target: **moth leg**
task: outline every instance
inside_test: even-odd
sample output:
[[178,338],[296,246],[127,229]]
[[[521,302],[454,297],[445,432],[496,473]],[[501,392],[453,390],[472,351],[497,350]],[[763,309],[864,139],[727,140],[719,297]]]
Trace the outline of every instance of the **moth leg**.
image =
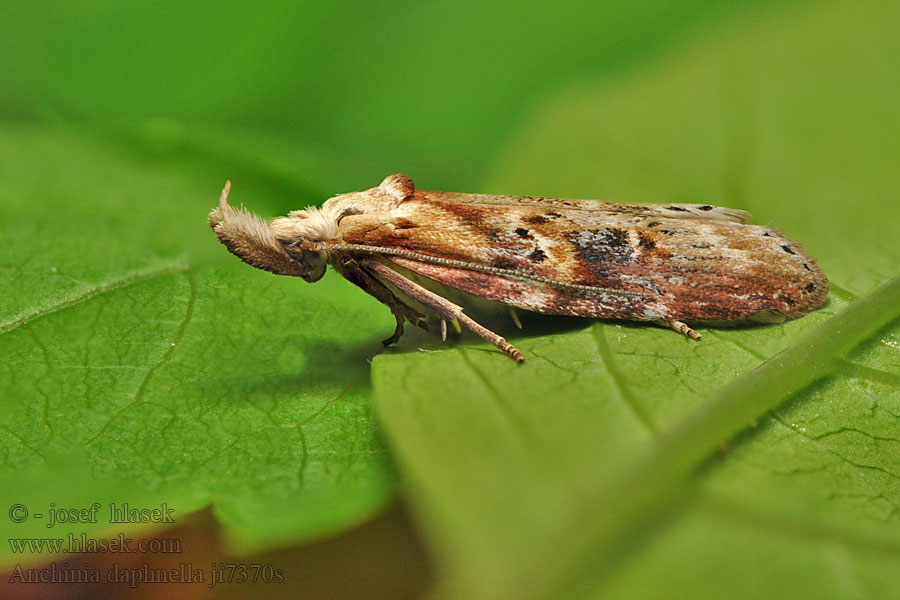
[[508,307],[508,308],[511,319],[518,329],[523,329],[523,325],[514,307]]
[[413,282],[394,270],[374,260],[366,259],[361,264],[383,278],[409,297],[438,314],[441,318],[455,320],[496,346],[518,363],[522,363],[526,360],[520,351],[502,337],[486,328],[465,315],[461,307]]
[[[442,341],[446,341],[447,333],[448,330],[447,325],[447,319],[441,318],[441,329]],[[449,321],[457,335],[461,334],[462,332],[458,319],[453,319]]]
[[390,346],[398,343],[402,336],[404,332],[404,325],[405,319],[395,313],[394,314],[396,321],[396,325],[394,333],[388,338],[382,341],[383,346]]
[[424,316],[402,302],[381,282],[362,269],[354,259],[345,256],[341,258],[335,266],[341,275],[389,307],[396,320],[396,327],[394,333],[382,343],[386,346],[392,345],[398,342],[404,332],[404,322],[408,321],[427,330],[427,324]]
[[675,330],[675,331],[695,340],[701,340],[701,334],[694,330],[686,324],[677,320],[669,321],[660,320],[655,322],[665,327]]

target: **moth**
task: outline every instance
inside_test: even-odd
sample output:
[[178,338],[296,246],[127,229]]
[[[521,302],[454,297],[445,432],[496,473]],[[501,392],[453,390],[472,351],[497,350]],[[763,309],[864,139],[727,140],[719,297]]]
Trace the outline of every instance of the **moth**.
[[685,323],[715,325],[748,322],[777,322],[799,317],[824,304],[829,280],[798,242],[784,237],[778,229],[749,223],[750,215],[744,211],[702,204],[638,204],[523,196],[490,195],[417,190],[409,176],[397,174],[386,177],[378,187],[330,198],[320,208],[313,206],[269,221],[228,203],[231,182],[226,182],[217,207],[209,213],[209,223],[219,240],[244,262],[272,273],[300,277],[311,283],[323,277],[327,265],[390,308],[397,327],[385,345],[397,343],[407,322],[429,329],[429,316],[439,318],[442,337],[446,338],[446,322],[467,327],[521,364],[525,356],[504,338],[471,319],[460,306],[435,290],[450,288],[513,307],[548,314],[642,321],[664,325],[699,341],[701,335]]

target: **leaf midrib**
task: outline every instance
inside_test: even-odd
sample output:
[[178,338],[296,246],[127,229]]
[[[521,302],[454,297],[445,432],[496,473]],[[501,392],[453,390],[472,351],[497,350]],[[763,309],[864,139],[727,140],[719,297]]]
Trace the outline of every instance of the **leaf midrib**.
[[[832,372],[837,360],[900,316],[900,276],[897,276],[806,334],[781,352],[722,387],[698,410],[668,432],[654,440],[649,450],[624,463],[612,478],[586,470],[579,478],[586,493],[563,519],[565,525],[550,532],[556,539],[567,539],[567,553],[533,552],[533,548],[555,548],[548,540],[534,540],[527,555],[504,561],[512,567],[509,572],[496,574],[512,597],[525,598],[552,597],[586,570],[588,560],[595,565],[598,555],[614,559],[622,542],[635,534],[645,522],[666,509],[688,475],[724,440],[730,439],[760,416]],[[450,587],[438,590],[438,596],[451,597],[460,590]],[[605,507],[598,517],[596,506]]]

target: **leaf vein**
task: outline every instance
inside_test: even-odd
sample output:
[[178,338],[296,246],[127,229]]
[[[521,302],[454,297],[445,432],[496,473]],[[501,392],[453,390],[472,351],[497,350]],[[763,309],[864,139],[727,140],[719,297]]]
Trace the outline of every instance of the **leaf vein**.
[[132,271],[121,276],[101,283],[73,297],[61,299],[45,307],[21,312],[17,315],[5,321],[0,322],[0,335],[12,331],[35,320],[82,303],[101,295],[137,284],[157,277],[164,276],[187,270],[188,266],[184,259],[181,260]]
[[182,339],[189,324],[192,320],[197,297],[197,285],[193,274],[189,271],[185,271],[185,276],[189,284],[190,292],[184,316],[173,341],[157,363],[147,370],[131,402],[118,411],[92,438],[87,441],[85,445],[90,445],[105,434],[108,429],[126,412],[141,403],[149,384],[156,372],[169,362]]
[[657,436],[658,430],[649,414],[636,398],[625,376],[619,369],[614,360],[611,349],[603,332],[601,323],[594,323],[591,327],[591,332],[599,353],[614,384],[620,395],[640,424],[650,432]]
[[[835,449],[822,441],[820,437],[812,437],[801,431],[797,428],[788,424],[782,419],[780,415],[773,413],[773,418],[778,422],[795,434],[812,443],[818,446],[833,456],[841,462],[862,471],[874,471],[885,475],[895,480],[900,480],[900,475],[878,466],[858,463],[843,455]],[[861,472],[857,473],[865,483],[876,495],[875,497],[881,498],[893,508],[893,514],[900,510],[900,505],[890,499],[882,488],[868,478]]]

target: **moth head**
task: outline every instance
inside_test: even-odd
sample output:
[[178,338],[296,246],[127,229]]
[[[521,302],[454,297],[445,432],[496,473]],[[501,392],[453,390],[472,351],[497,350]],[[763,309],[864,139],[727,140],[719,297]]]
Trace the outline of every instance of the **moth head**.
[[277,274],[301,277],[308,282],[315,282],[324,275],[327,262],[325,251],[317,250],[314,243],[310,243],[301,236],[292,238],[287,247],[277,234],[276,219],[271,224],[243,208],[236,209],[227,203],[230,190],[230,180],[222,190],[218,206],[209,213],[209,223],[220,242],[224,244],[230,252],[251,266]]

